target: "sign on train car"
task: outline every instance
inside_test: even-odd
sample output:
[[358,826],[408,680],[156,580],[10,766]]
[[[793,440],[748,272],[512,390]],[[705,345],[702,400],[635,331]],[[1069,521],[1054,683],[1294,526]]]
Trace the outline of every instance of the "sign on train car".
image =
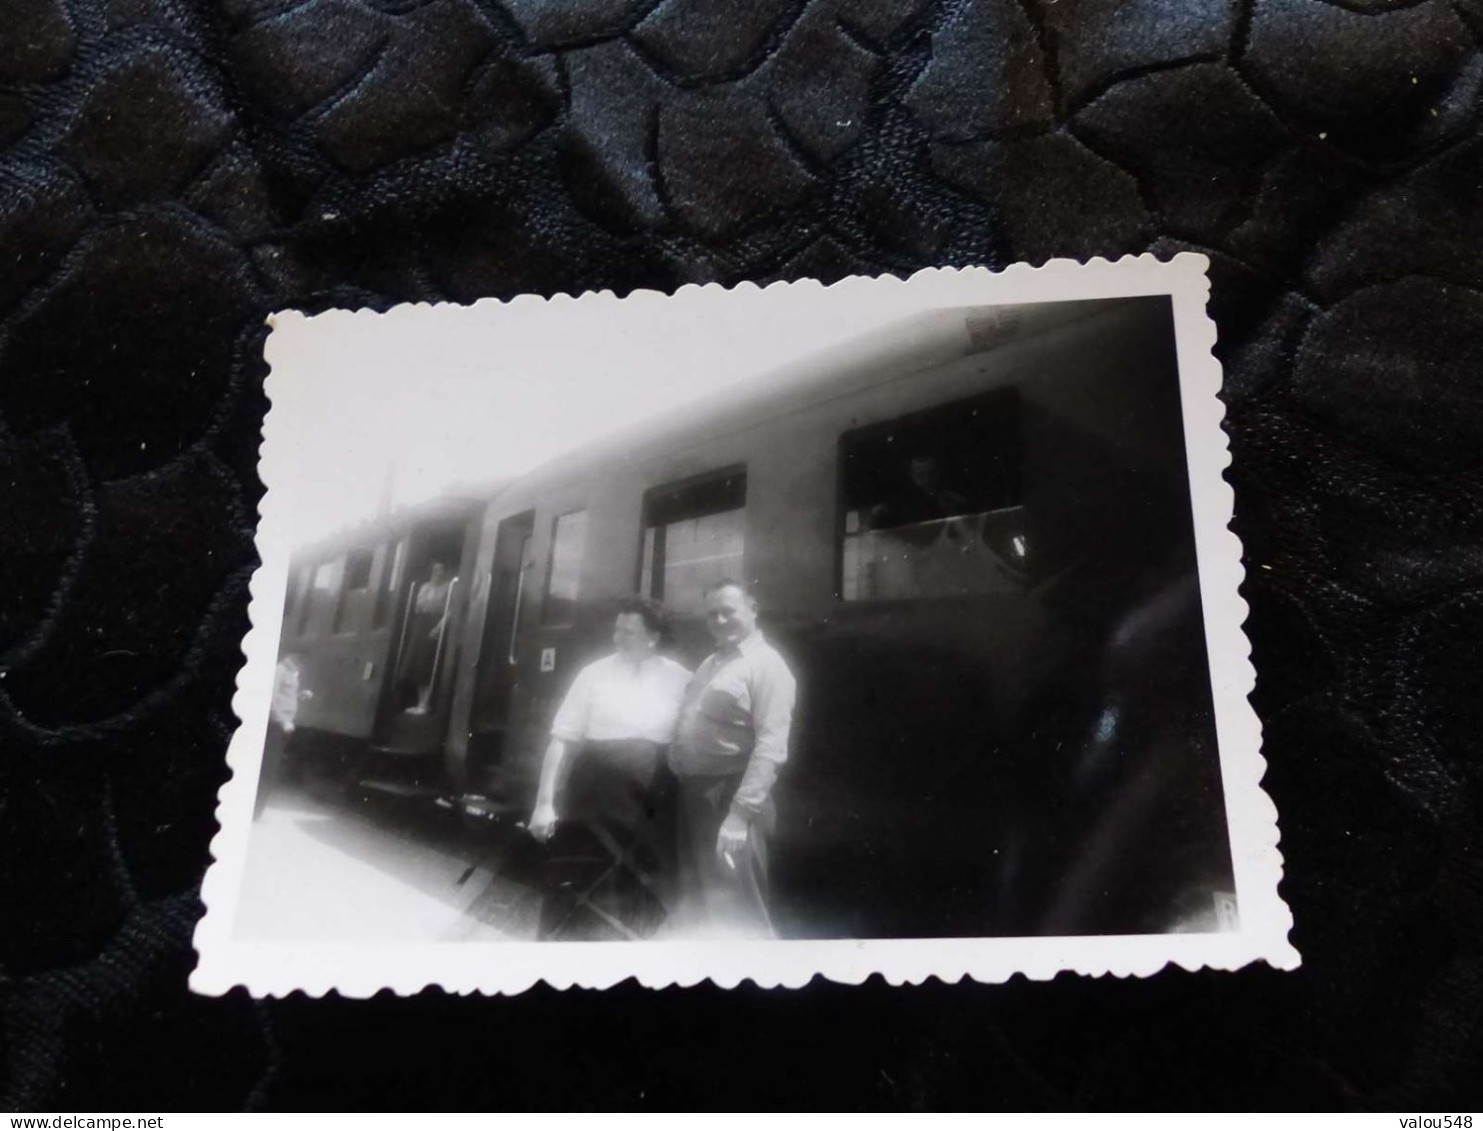
[[[1183,256],[881,279],[398,310],[344,321],[280,317],[269,345],[275,406],[265,426],[262,554],[218,864],[209,878],[198,987],[405,989],[434,980],[450,988],[509,990],[531,984],[808,979],[1151,971],[1162,965],[1292,964],[1272,808],[1264,796],[1231,512],[1202,258]],[[294,886],[273,874],[289,858],[302,865]]]

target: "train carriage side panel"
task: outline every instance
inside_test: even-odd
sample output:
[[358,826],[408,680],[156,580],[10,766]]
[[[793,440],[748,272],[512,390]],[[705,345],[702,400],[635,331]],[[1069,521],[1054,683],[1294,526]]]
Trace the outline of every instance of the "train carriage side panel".
[[[374,728],[394,619],[387,616],[385,588],[393,561],[392,542],[383,540],[353,548],[328,560],[309,556],[301,566],[312,580],[302,599],[310,602],[309,609],[289,609],[280,653],[294,655],[300,665],[300,687],[309,693],[301,701],[296,722],[301,727],[364,740]],[[325,583],[318,600],[314,594],[316,574]],[[362,576],[356,568],[356,559],[369,567]],[[347,579],[347,564],[358,574]]]
[[921,407],[997,387],[1017,386],[1023,406],[1025,538],[1040,561],[1034,587],[960,599],[837,603],[831,616],[799,618],[797,634],[783,640],[803,674],[794,761],[781,791],[780,878],[793,929],[810,933],[996,933],[1039,921],[1047,932],[1162,929],[1188,900],[1230,883],[1197,601],[1184,598],[1193,572],[1171,341],[1165,332],[1168,303],[1126,304],[1031,345],[948,365],[850,401],[841,425],[885,424]]

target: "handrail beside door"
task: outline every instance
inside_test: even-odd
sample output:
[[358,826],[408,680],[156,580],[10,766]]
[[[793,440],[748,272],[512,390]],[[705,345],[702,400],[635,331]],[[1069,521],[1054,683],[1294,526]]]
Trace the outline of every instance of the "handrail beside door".
[[430,688],[429,701],[437,694],[441,660],[449,626],[449,614],[454,593],[461,579],[457,575],[450,580],[440,623],[438,642],[430,675]]

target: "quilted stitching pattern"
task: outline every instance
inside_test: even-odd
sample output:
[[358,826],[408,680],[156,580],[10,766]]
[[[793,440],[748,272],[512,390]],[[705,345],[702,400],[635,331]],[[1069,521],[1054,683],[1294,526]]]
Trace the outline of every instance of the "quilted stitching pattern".
[[[1477,0],[767,0],[739,6],[692,0],[6,0],[0,40],[0,890],[6,1103],[32,1109],[549,1102],[533,1082],[556,1059],[594,1104],[780,1103],[805,1083],[815,1102],[884,1105],[1306,1105],[1433,1109],[1466,1103],[1483,1012],[1477,807],[1483,624],[1483,408],[1482,7]],[[529,995],[507,1003],[194,1000],[183,989],[225,743],[250,570],[264,314],[272,310],[816,276],[1184,248],[1211,255],[1234,465],[1271,793],[1280,806],[1302,974],[1164,975],[1150,983],[678,994]],[[765,1031],[772,1063],[807,1067],[724,1080],[713,1072]],[[555,1043],[578,1017],[589,1044]]]

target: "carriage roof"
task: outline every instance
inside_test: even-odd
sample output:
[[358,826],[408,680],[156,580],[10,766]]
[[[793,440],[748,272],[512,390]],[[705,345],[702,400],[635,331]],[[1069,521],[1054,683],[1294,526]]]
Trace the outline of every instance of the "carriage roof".
[[841,345],[724,388],[696,402],[658,414],[595,445],[559,456],[510,481],[501,492],[524,498],[553,483],[591,475],[609,464],[634,462],[677,445],[689,445],[773,420],[974,354],[986,354],[1080,322],[1127,300],[1097,300],[1017,305],[967,306],[929,310],[888,324]]

